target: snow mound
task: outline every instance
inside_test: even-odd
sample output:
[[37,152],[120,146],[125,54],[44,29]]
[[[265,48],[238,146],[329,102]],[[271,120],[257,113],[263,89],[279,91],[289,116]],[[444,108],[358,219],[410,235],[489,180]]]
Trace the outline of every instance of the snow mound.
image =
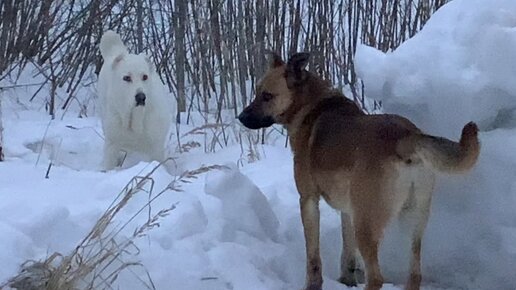
[[503,126],[516,126],[516,120],[513,115],[516,107],[516,0],[459,0],[450,2],[436,12],[427,23],[422,31],[404,43],[396,50],[386,54],[364,45],[358,47],[355,62],[357,73],[364,80],[367,97],[383,101],[385,111],[401,113],[413,119],[416,123],[433,132],[438,132],[450,137],[456,137],[465,123],[472,120],[478,123],[485,129]]
[[277,233],[279,222],[270,205],[267,199],[257,186],[238,170],[235,164],[228,164],[226,170],[214,171],[208,174],[205,188],[205,192],[220,199],[222,203],[222,214],[227,223],[224,229],[224,234],[228,240],[232,240],[237,231],[242,231],[246,233],[262,240],[268,238],[274,241],[277,240]]
[[[465,175],[440,176],[434,195],[431,215],[423,243],[423,283],[437,282],[437,284],[468,289],[491,289],[495,284],[497,289],[516,289],[514,247],[507,242],[516,232],[516,156],[511,148],[516,147],[516,35],[516,0],[454,0],[445,5],[433,15],[421,32],[392,52],[384,53],[367,46],[358,46],[355,63],[357,72],[364,81],[367,96],[382,101],[385,113],[396,113],[407,117],[429,134],[444,136],[454,140],[458,140],[462,126],[471,120],[477,122],[481,128],[481,155],[475,168]],[[392,264],[400,264],[396,257],[387,255],[383,262],[387,276],[400,277],[402,269],[397,269]],[[388,238],[384,246],[389,249],[398,243]]]
[[[369,97],[382,100],[386,111],[407,116],[429,133],[457,139],[462,125],[471,120],[480,122],[482,149],[479,163],[470,174],[459,176],[441,176],[436,187],[431,215],[423,243],[423,289],[516,289],[516,133],[514,113],[516,106],[516,0],[454,0],[440,9],[430,20],[423,30],[396,50],[385,54],[369,47],[360,46],[357,52],[356,67],[366,86],[366,93]],[[148,214],[176,205],[175,209],[145,236],[135,242],[142,262],[158,289],[228,289],[302,289],[305,276],[305,244],[299,209],[299,195],[295,187],[291,152],[283,146],[284,136],[278,134],[276,146],[258,146],[260,160],[247,164],[244,151],[238,144],[208,155],[202,146],[177,156],[177,171],[194,170],[205,164],[229,164],[227,170],[211,170],[185,182],[174,184],[177,188],[164,194],[132,221],[136,227],[147,221]],[[119,170],[104,172],[98,171],[103,144],[99,120],[95,117],[75,118],[72,113],[60,112],[52,122],[42,111],[44,104],[28,101],[34,92],[17,89],[2,97],[6,162],[0,162],[0,261],[0,283],[17,273],[19,265],[29,259],[40,260],[54,252],[69,253],[83,238],[119,192],[133,177],[146,175],[157,163],[131,162]],[[321,201],[321,250],[325,290],[363,289],[363,285],[351,289],[338,283],[341,248],[341,227],[338,213]],[[407,277],[409,245],[399,229],[393,227],[386,232],[380,259],[384,276],[388,282],[382,289],[402,289]],[[149,199],[149,194],[143,191],[133,197],[115,221],[116,225],[126,223]],[[135,278],[148,277],[142,269],[134,268],[118,277],[115,289],[142,290]],[[155,193],[181,178],[160,167],[152,176]],[[187,134],[182,141],[202,144],[204,136]],[[204,119],[197,115],[199,124],[180,128],[184,134],[203,124]],[[131,226],[120,235],[130,236],[135,228]],[[48,178],[44,178],[50,161],[52,165]],[[79,94],[93,94],[82,87]]]

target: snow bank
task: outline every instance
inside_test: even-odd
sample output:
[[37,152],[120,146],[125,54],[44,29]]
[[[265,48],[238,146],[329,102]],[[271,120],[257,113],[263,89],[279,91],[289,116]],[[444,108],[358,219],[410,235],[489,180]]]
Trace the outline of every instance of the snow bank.
[[[94,118],[79,119],[71,118],[49,122],[48,116],[33,110],[17,109],[4,115],[7,160],[0,164],[0,213],[0,259],[2,263],[0,278],[1,283],[16,273],[20,264],[28,259],[41,260],[55,252],[67,254],[79,243],[111,202],[132,177],[146,175],[157,163],[138,163],[127,168],[106,172],[97,171],[102,144],[90,134],[100,129],[98,119]],[[253,182],[239,171],[234,164],[223,171],[213,171],[188,183],[180,183],[182,192],[169,191],[153,203],[153,212],[175,205],[175,209],[147,236],[136,241],[139,251],[138,257],[151,275],[157,289],[169,289],[170,285],[182,289],[274,289],[289,288],[277,273],[278,258],[285,250],[285,246],[276,242],[278,238],[279,221],[269,200]],[[236,145],[216,155],[187,154],[177,162],[186,170],[193,170],[209,159],[222,164],[241,160],[241,149]],[[143,192],[133,197],[114,222],[119,225],[125,223],[150,197]],[[138,290],[143,288],[134,276],[147,277],[140,267],[120,275],[116,285],[121,289]],[[167,187],[178,176],[172,176],[163,168],[153,173],[155,193]],[[131,235],[134,228],[144,223],[148,214],[143,214],[134,219],[130,226],[120,234],[120,238]],[[45,174],[50,160],[54,162],[47,180]],[[254,168],[257,176],[265,170],[259,166]],[[271,156],[285,156],[284,152],[278,153],[274,150]],[[70,127],[90,127],[87,131]],[[60,154],[55,155],[55,149],[59,149]]]
[[[423,245],[423,289],[516,289],[516,134],[514,112],[516,104],[516,0],[454,0],[439,10],[420,33],[388,55],[364,46],[359,47],[356,60],[357,70],[364,80],[368,97],[382,100],[386,111],[403,114],[430,133],[456,139],[464,123],[471,120],[479,122],[484,130],[481,134],[482,150],[478,166],[466,176],[440,176],[434,197],[432,213]],[[203,147],[194,147],[176,159],[178,172],[195,169],[203,164],[227,164],[228,169],[208,172],[181,185],[181,191],[169,191],[153,204],[153,211],[176,206],[148,235],[138,240],[139,258],[151,275],[157,289],[299,289],[303,286],[305,271],[305,247],[298,202],[299,196],[294,184],[291,152],[283,146],[284,136],[276,134],[277,146],[261,146],[253,148],[262,160],[248,164],[251,149],[236,146],[224,148],[215,154],[205,154]],[[3,103],[4,136],[7,161],[0,163],[0,282],[15,274],[20,264],[27,259],[42,259],[55,251],[66,253],[75,247],[119,192],[133,176],[147,173],[156,163],[133,163],[117,171],[98,172],[102,148],[100,121],[96,118],[74,118],[72,112],[51,122],[41,109],[42,104],[28,103],[32,91],[10,90],[11,99]],[[341,245],[340,218],[336,211],[321,201],[321,247],[325,290],[343,290],[348,288],[338,283]],[[387,232],[380,259],[385,277],[396,286],[385,285],[384,289],[401,289],[407,277],[408,246],[402,231],[394,225]],[[149,199],[146,193],[134,197],[115,222],[123,223]],[[119,277],[115,288],[131,290],[143,289],[130,271]],[[153,174],[157,192],[178,177],[162,168]],[[182,143],[197,142],[206,146],[211,140],[190,132],[194,127],[181,127]],[[201,116],[193,116],[196,126],[205,124]],[[54,163],[47,180],[45,174],[50,160]],[[145,215],[133,220],[136,226],[145,221]],[[131,227],[121,235],[130,235],[135,227]],[[136,271],[137,276],[146,277],[144,272]],[[94,94],[85,90],[81,94]]]
[[[431,218],[425,237],[423,253],[423,267],[424,279],[429,282],[469,289],[488,289],[494,285],[499,289],[516,289],[516,257],[513,246],[509,241],[516,231],[516,156],[513,149],[516,145],[516,81],[516,0],[454,0],[447,4],[433,15],[421,32],[394,51],[385,54],[369,47],[360,46],[357,51],[355,64],[358,74],[364,80],[367,96],[382,101],[386,112],[400,114],[408,117],[430,134],[441,135],[457,140],[463,125],[472,119],[481,126],[482,151],[477,167],[466,176],[440,176],[436,191]],[[390,238],[385,245],[386,250],[384,264],[391,264],[388,271],[394,276],[399,276],[391,265],[397,259],[389,253],[395,245],[395,238]]]
[[[436,12],[421,31],[394,51],[384,54],[370,47],[362,46],[357,49],[355,64],[358,73],[365,83],[367,96],[382,101],[387,111],[395,111],[411,117],[427,129],[453,137],[458,135],[463,124],[471,120],[478,122],[485,128],[510,124],[515,106],[516,86],[516,20],[516,2],[511,0],[461,0],[450,2]],[[504,117],[509,120],[496,120]]]
[[236,231],[240,230],[262,240],[268,238],[273,240],[277,240],[278,220],[270,206],[267,199],[259,189],[245,176],[237,169],[235,164],[226,165],[228,169],[209,173],[207,177],[205,192],[219,198],[222,203],[222,209],[223,217],[226,221],[227,225],[224,229],[224,233],[230,240],[235,235]]

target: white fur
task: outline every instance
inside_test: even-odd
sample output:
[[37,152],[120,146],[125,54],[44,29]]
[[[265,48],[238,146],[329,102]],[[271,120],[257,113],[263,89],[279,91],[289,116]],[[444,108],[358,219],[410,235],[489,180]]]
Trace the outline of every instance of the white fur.
[[[100,48],[104,63],[99,74],[97,88],[101,103],[101,117],[105,140],[103,164],[105,169],[112,169],[120,164],[120,151],[143,153],[151,160],[163,161],[165,157],[165,144],[171,123],[174,119],[173,115],[176,111],[176,103],[173,97],[166,95],[164,86],[159,77],[151,61],[143,54],[130,54],[121,40],[119,35],[112,31],[108,31],[101,37]],[[135,95],[140,92],[146,95],[145,106],[136,106]],[[131,76],[132,81],[128,82],[123,80],[124,76]],[[143,75],[147,75],[148,79],[143,81]]]

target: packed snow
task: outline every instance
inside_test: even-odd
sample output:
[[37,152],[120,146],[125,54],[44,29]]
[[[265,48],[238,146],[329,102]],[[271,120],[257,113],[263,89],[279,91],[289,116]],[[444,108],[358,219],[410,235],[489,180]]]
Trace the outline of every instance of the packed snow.
[[[359,75],[364,81],[368,97],[382,101],[385,112],[406,115],[428,133],[458,140],[463,124],[471,120],[480,123],[482,148],[479,163],[473,171],[463,176],[439,175],[430,219],[423,244],[423,289],[516,289],[516,150],[516,39],[516,0],[454,0],[439,10],[430,20],[421,32],[394,51],[385,54],[365,46],[358,47],[356,64]],[[151,175],[155,182],[153,192],[167,188],[184,170],[194,170],[203,165],[219,164],[223,167],[202,173],[186,182],[180,182],[180,190],[168,190],[153,203],[152,212],[175,206],[173,210],[143,237],[137,240],[138,254],[127,258],[141,261],[157,289],[301,289],[304,283],[305,261],[304,241],[292,168],[292,157],[283,137],[279,134],[267,144],[255,147],[251,157],[248,146],[231,145],[214,153],[205,153],[203,145],[181,154],[177,153],[175,137],[171,138],[169,151],[176,159],[173,166],[159,168]],[[0,284],[17,273],[25,260],[41,260],[56,252],[67,254],[75,248],[132,177],[147,175],[158,163],[138,162],[137,156],[127,161],[121,169],[104,172],[100,170],[103,139],[98,117],[76,118],[73,112],[59,112],[59,117],[51,121],[42,108],[42,103],[27,101],[36,88],[18,88],[3,92],[2,104],[6,161],[0,163],[0,262]],[[321,201],[321,248],[325,290],[353,289],[338,283],[341,242],[340,219],[336,211]],[[386,233],[381,252],[382,271],[389,282],[383,289],[402,289],[407,275],[408,245],[404,234],[395,221]],[[118,276],[118,289],[144,289],[137,277],[146,275],[139,267]],[[140,192],[130,200],[115,222],[124,223],[149,199],[148,193]],[[199,135],[186,133],[192,128],[182,128],[182,144],[194,141],[201,143]],[[128,235],[146,220],[146,212],[136,218],[122,235]],[[95,92],[84,89],[82,95],[93,96]]]

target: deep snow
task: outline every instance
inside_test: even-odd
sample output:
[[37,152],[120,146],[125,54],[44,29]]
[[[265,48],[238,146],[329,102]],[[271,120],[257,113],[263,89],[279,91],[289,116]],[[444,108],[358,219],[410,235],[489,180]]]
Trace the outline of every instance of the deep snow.
[[426,233],[423,272],[428,279],[471,289],[488,289],[494,285],[498,289],[516,289],[516,256],[514,251],[516,227],[516,161],[513,149],[515,145],[516,71],[516,0],[454,0],[435,13],[420,33],[400,46],[397,50],[385,54],[365,46],[359,47],[356,56],[356,68],[360,77],[364,80],[367,96],[382,101],[385,112],[401,114],[408,117],[430,134],[458,139],[463,125],[470,120],[477,122],[481,128],[482,150],[479,163],[473,171],[465,176],[442,176],[436,190],[430,222]]
[[[420,33],[393,52],[385,54],[363,46],[357,52],[357,70],[365,82],[367,96],[383,101],[386,111],[404,114],[429,133],[457,139],[464,123],[471,120],[481,123],[482,152],[478,166],[466,176],[439,176],[432,211],[423,246],[423,289],[516,289],[516,150],[516,131],[511,109],[516,107],[516,2],[512,0],[454,0],[439,10]],[[137,242],[141,254],[137,256],[151,273],[156,289],[300,289],[304,281],[304,243],[298,205],[298,198],[293,179],[291,153],[280,136],[273,143],[257,147],[261,160],[251,163],[246,149],[234,144],[213,154],[205,154],[202,147],[180,154],[174,153],[179,172],[206,164],[221,164],[228,168],[202,174],[190,183],[182,184],[182,192],[169,191],[152,205],[155,211],[175,205],[175,209],[155,228]],[[72,250],[131,178],[149,172],[156,164],[130,162],[121,170],[100,172],[102,133],[98,118],[75,118],[71,113],[50,122],[39,104],[26,102],[32,92],[19,89],[6,92],[10,98],[3,100],[4,137],[7,160],[0,164],[0,262],[0,281],[4,281],[18,271],[18,266],[27,259],[41,259],[56,251],[65,254]],[[340,218],[336,212],[321,201],[321,249],[326,290],[348,289],[335,281],[339,277],[340,235]],[[401,230],[393,223],[382,246],[381,263],[386,278],[398,285],[405,282],[408,246]],[[123,223],[148,199],[144,193],[134,197],[117,219]],[[134,276],[145,274],[135,269],[135,274],[127,272],[118,279],[120,289],[143,289]],[[164,169],[158,169],[153,176],[157,192],[176,178]],[[199,141],[199,135],[185,134],[180,142]],[[135,220],[127,235],[146,218],[142,216]],[[54,163],[48,179],[44,178],[50,160]],[[403,287],[386,285],[383,289],[399,289]],[[183,133],[193,128],[181,128]]]

